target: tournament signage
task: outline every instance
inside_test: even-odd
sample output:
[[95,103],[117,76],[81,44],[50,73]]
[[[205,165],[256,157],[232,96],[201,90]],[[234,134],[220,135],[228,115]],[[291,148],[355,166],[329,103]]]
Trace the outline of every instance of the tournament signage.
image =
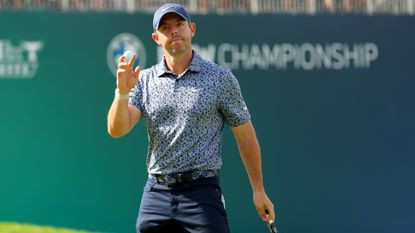
[[[266,190],[276,207],[276,223],[281,232],[349,233],[352,228],[356,232],[388,232],[401,233],[414,232],[415,187],[413,183],[415,158],[414,154],[415,128],[414,87],[415,17],[346,15],[256,15],[227,14],[223,15],[191,15],[198,27],[193,42],[194,48],[205,58],[230,69],[238,80],[260,141]],[[81,229],[96,232],[134,232],[139,202],[147,176],[145,162],[147,150],[147,130],[143,118],[125,138],[113,139],[108,135],[106,121],[116,86],[115,74],[119,57],[126,49],[138,54],[136,64],[145,69],[161,61],[161,48],[152,39],[152,15],[148,13],[124,14],[119,12],[93,13],[34,11],[0,11],[0,185],[0,230],[15,228],[14,222],[31,224],[31,230],[46,225],[62,228]],[[252,201],[252,193],[231,132],[226,126],[223,136],[221,181],[232,232],[246,233],[267,232],[266,225],[259,219]]]
[[357,69],[368,69],[372,63],[376,61],[379,55],[379,49],[377,45],[371,42],[350,44],[346,43],[335,42],[333,43],[318,43],[314,44],[310,43],[294,44],[290,43],[260,44],[239,44],[235,43],[211,44],[205,47],[196,44],[195,48],[205,57],[221,65],[234,70],[271,70],[275,69],[282,70],[290,69],[301,70],[314,70],[321,69],[334,70]]
[[43,41],[27,41],[23,40],[19,43],[17,45],[13,44],[11,40],[5,39],[0,39],[0,78],[24,78],[22,79],[32,78],[36,74],[39,64],[38,58],[38,54],[41,50],[43,46]]

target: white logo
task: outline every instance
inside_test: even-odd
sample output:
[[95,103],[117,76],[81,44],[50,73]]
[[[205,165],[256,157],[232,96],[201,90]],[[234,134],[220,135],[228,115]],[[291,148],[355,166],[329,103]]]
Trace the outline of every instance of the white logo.
[[146,64],[146,53],[145,48],[143,44],[139,38],[134,35],[130,33],[121,33],[114,37],[109,44],[107,51],[107,63],[111,72],[115,77],[116,73],[118,61],[118,58],[127,50],[131,51],[137,55],[135,60],[134,69],[138,65],[143,69]]
[[0,78],[11,78],[15,79],[20,78],[32,78],[36,73],[39,65],[38,60],[38,53],[43,46],[43,42],[39,41],[21,41],[20,45],[15,46],[8,40],[0,40]]

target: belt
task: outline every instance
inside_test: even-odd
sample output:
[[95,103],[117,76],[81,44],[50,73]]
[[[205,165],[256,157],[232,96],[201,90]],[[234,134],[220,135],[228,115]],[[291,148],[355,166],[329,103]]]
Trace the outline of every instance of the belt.
[[162,174],[150,174],[149,177],[152,177],[156,179],[157,183],[167,185],[173,185],[184,182],[188,182],[201,178],[206,178],[210,177],[219,176],[219,170],[193,170],[186,172],[182,173]]

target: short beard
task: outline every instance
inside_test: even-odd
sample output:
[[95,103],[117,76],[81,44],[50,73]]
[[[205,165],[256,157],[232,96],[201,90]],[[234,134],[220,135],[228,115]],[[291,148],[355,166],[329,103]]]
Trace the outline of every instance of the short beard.
[[183,47],[175,48],[171,48],[168,50],[170,54],[175,55],[184,53],[186,51],[186,47],[184,45]]

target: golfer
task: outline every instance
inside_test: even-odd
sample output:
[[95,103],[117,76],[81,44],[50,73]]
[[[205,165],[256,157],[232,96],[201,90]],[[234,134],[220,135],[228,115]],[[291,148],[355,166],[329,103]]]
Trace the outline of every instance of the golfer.
[[[192,48],[192,40],[196,32],[196,26],[185,9],[181,5],[169,3],[160,7],[154,14],[152,39],[163,49],[163,60],[148,69],[141,70],[138,66],[134,68],[135,55],[130,61],[126,61],[124,56],[120,56],[117,73],[117,86],[114,99],[108,114],[108,130],[110,135],[117,138],[129,133],[139,120],[144,117],[148,132],[148,141],[147,167],[149,176],[143,192],[136,228],[138,232],[159,232],[178,233],[182,232],[201,233],[225,233],[230,232],[219,180],[219,172],[222,164],[221,157],[222,134],[225,124],[230,127],[235,137],[253,192],[254,204],[261,218],[267,222],[275,219],[274,208],[264,189],[262,174],[260,149],[248,109],[245,103],[237,80],[231,71],[204,59]],[[234,174],[235,178],[241,175]]]

